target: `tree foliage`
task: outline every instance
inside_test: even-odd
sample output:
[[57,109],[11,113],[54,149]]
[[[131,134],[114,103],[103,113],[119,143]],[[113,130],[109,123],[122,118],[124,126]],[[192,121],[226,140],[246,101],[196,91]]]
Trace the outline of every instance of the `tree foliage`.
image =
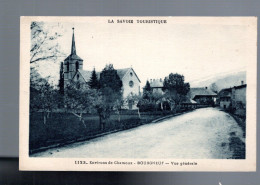
[[49,113],[56,109],[59,103],[59,99],[60,97],[58,92],[56,88],[49,83],[47,79],[41,77],[39,73],[33,68],[31,68],[30,75],[30,110],[31,112],[35,112],[39,111],[43,113],[44,119],[44,123],[45,125],[48,117],[49,117]]
[[101,91],[105,91],[102,89],[111,88],[113,92],[120,95],[121,93],[122,95],[122,82],[120,78],[117,73],[117,72],[114,68],[112,64],[108,64],[110,65],[106,65],[106,66],[102,71],[100,75],[100,85]]
[[60,77],[58,87],[59,87],[59,91],[61,95],[64,95],[64,77],[63,66],[63,62],[61,62],[60,67]]
[[89,82],[88,83],[89,87],[93,89],[99,89],[100,87],[99,81],[96,73],[95,68],[94,68],[91,74],[91,77]]
[[143,90],[143,98],[146,99],[151,99],[152,93],[152,89],[148,80],[147,80],[146,84]]
[[171,110],[177,109],[175,107],[181,103],[181,101],[185,100],[186,96],[188,93],[190,89],[190,87],[189,83],[185,83],[184,80],[184,76],[176,73],[177,74],[170,73],[168,77],[165,77],[163,84],[163,90],[165,93],[165,98],[169,100],[171,108]]
[[72,113],[74,115],[79,118],[79,119],[83,124],[86,128],[86,125],[82,115],[84,113],[92,113],[95,106],[98,101],[98,96],[99,98],[97,91],[89,88],[87,86],[85,83],[75,82],[77,83],[71,83],[66,85],[66,89],[64,97],[64,104],[67,111]]
[[114,69],[112,64],[108,64],[102,71],[100,75],[100,79],[99,84],[100,82],[100,87],[99,91],[101,96],[96,107],[98,113],[100,118],[100,121],[101,129],[104,129],[106,120],[109,118],[113,110],[115,110],[119,111],[119,110],[122,105],[123,100],[122,97],[122,82],[115,69]]
[[210,90],[216,93],[218,93],[219,90],[217,85],[215,84],[217,83],[212,83],[210,86]]

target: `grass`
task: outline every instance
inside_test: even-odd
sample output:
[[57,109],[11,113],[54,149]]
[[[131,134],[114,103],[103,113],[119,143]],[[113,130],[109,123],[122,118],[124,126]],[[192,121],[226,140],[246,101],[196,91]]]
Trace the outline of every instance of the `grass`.
[[128,115],[130,114],[120,116],[120,122],[118,119],[118,115],[111,115],[108,121],[107,121],[103,130],[100,129],[99,118],[97,115],[90,115],[84,114],[83,117],[85,121],[86,127],[82,124],[77,117],[70,113],[51,113],[49,118],[47,120],[46,124],[43,123],[43,113],[36,112],[38,113],[31,113],[30,116],[29,139],[29,145],[30,153],[40,148],[44,147],[48,147],[52,145],[58,144],[62,144],[68,142],[75,142],[81,139],[93,137],[99,134],[119,130],[123,130],[128,129],[144,124],[149,123],[153,120],[163,116],[159,114],[151,115],[153,114],[142,114],[140,120],[138,115]]

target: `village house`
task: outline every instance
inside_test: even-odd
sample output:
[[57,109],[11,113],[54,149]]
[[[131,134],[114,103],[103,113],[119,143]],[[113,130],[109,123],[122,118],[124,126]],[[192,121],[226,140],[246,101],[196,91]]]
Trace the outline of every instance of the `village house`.
[[[83,61],[76,53],[76,49],[74,33],[74,27],[73,29],[72,40],[71,53],[64,61],[63,67],[64,75],[64,83],[65,85],[69,83],[74,82],[88,83],[90,79],[92,72],[93,71],[89,71],[83,70]],[[130,68],[118,69],[116,69],[118,75],[122,81],[123,89],[123,98],[125,99],[124,106],[123,108],[130,109],[137,109],[136,105],[133,101],[129,100],[128,102],[127,98],[128,96],[135,95],[140,95],[140,80],[135,72],[131,66]],[[97,76],[99,79],[100,75],[100,72],[97,72]]]
[[204,88],[190,88],[190,91],[188,97],[189,95],[190,99],[195,101],[196,103],[204,105],[215,105],[216,101],[217,94],[212,91],[206,87]]
[[247,85],[242,82],[244,81],[242,81],[240,86],[234,86],[232,89],[232,94],[231,99],[233,107],[237,107],[241,105],[245,108],[246,104],[246,89]]
[[219,91],[218,96],[218,101],[217,99],[218,105],[221,107],[219,108],[225,109],[229,109],[231,105],[231,98],[232,88],[227,88],[225,89],[221,89],[223,90]]
[[188,109],[186,108],[191,109],[196,109],[198,106],[197,102],[193,100],[188,97],[187,98],[187,99],[181,103],[181,108]]
[[[197,108],[197,106],[206,105],[215,105],[216,101],[217,94],[212,91],[206,87],[204,88],[190,88],[190,91],[187,96],[186,101],[185,99],[182,103],[181,101],[181,107],[184,108]],[[163,90],[163,81],[160,77],[160,79],[150,79],[150,81],[149,82],[153,93],[164,94]]]
[[232,87],[232,88],[223,89],[218,93],[219,105],[221,109],[228,109],[232,110],[233,113],[241,116],[245,116],[246,112],[246,89],[247,85],[242,81],[241,80],[241,85]]
[[163,94],[164,93],[162,89],[163,89],[163,82],[162,78],[158,79],[150,79],[150,80],[149,84],[150,82],[150,86],[151,88],[153,93]]
[[[194,98],[200,102],[202,102],[203,97],[205,99],[206,99],[214,97],[214,101],[215,99],[216,94],[208,90],[201,88],[191,88],[185,100],[181,102],[181,108],[185,108],[183,109],[190,108],[188,109],[192,108],[193,109],[198,107],[198,103],[192,98]],[[162,78],[158,79],[150,79],[149,83],[153,93],[164,94],[163,89],[163,82]],[[164,97],[163,101],[167,104],[167,101]]]

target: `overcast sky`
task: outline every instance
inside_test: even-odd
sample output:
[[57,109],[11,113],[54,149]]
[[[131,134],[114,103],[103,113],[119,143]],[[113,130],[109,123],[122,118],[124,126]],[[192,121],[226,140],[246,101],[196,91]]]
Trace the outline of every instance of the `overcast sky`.
[[[249,39],[252,28],[244,21],[237,18],[193,18],[189,17],[183,18],[167,18],[163,17],[155,19],[167,20],[166,24],[139,24],[134,21],[134,24],[120,23],[107,23],[112,19],[115,21],[120,18],[112,17],[108,18],[100,17],[89,17],[87,18],[78,20],[74,19],[65,22],[59,21],[62,28],[62,32],[63,36],[59,40],[62,50],[68,55],[70,55],[72,35],[72,27],[75,27],[75,38],[77,55],[83,59],[83,69],[88,70],[92,70],[94,66],[98,71],[102,70],[106,64],[112,63],[116,69],[131,67],[131,65],[144,85],[147,79],[159,78],[163,78],[170,73],[179,73],[184,75],[186,82],[189,82],[207,77],[229,72],[234,72],[246,70],[247,61],[250,57],[250,48],[253,40]],[[41,69],[52,76],[59,71],[59,63],[54,65],[42,66]],[[149,17],[131,18],[124,17],[123,19],[149,19]]]

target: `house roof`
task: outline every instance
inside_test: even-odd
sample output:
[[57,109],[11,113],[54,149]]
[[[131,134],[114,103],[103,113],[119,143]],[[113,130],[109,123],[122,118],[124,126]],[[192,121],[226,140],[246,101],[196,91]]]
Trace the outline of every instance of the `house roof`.
[[159,79],[151,79],[150,82],[150,86],[153,88],[162,88],[163,86],[163,81]]
[[221,97],[230,97],[232,92],[233,87],[235,89],[247,88],[245,87],[248,85],[244,84],[242,85],[236,86],[228,88],[223,89],[219,91],[218,96]]
[[186,99],[186,100],[181,103],[185,104],[197,104],[197,102],[189,98]]
[[239,86],[235,86],[232,88],[238,89],[242,88],[246,88],[247,84],[244,84]]
[[231,96],[232,89],[231,88],[227,88],[225,89],[221,89],[223,90],[219,91],[218,96],[221,97],[226,97]]
[[[82,76],[87,83],[89,81],[91,77],[92,71],[88,71],[79,69],[78,72],[79,70],[79,72]],[[121,80],[123,79],[123,78],[131,68],[126,68],[122,69],[116,69],[117,71],[117,73]],[[100,77],[100,73],[102,72],[97,72],[96,70],[96,73],[99,80]],[[132,69],[139,81],[140,81],[138,77],[134,71],[133,69]]]
[[189,91],[190,95],[190,98],[193,99],[197,96],[216,96],[218,95],[209,89],[203,88],[190,88],[190,93]]

